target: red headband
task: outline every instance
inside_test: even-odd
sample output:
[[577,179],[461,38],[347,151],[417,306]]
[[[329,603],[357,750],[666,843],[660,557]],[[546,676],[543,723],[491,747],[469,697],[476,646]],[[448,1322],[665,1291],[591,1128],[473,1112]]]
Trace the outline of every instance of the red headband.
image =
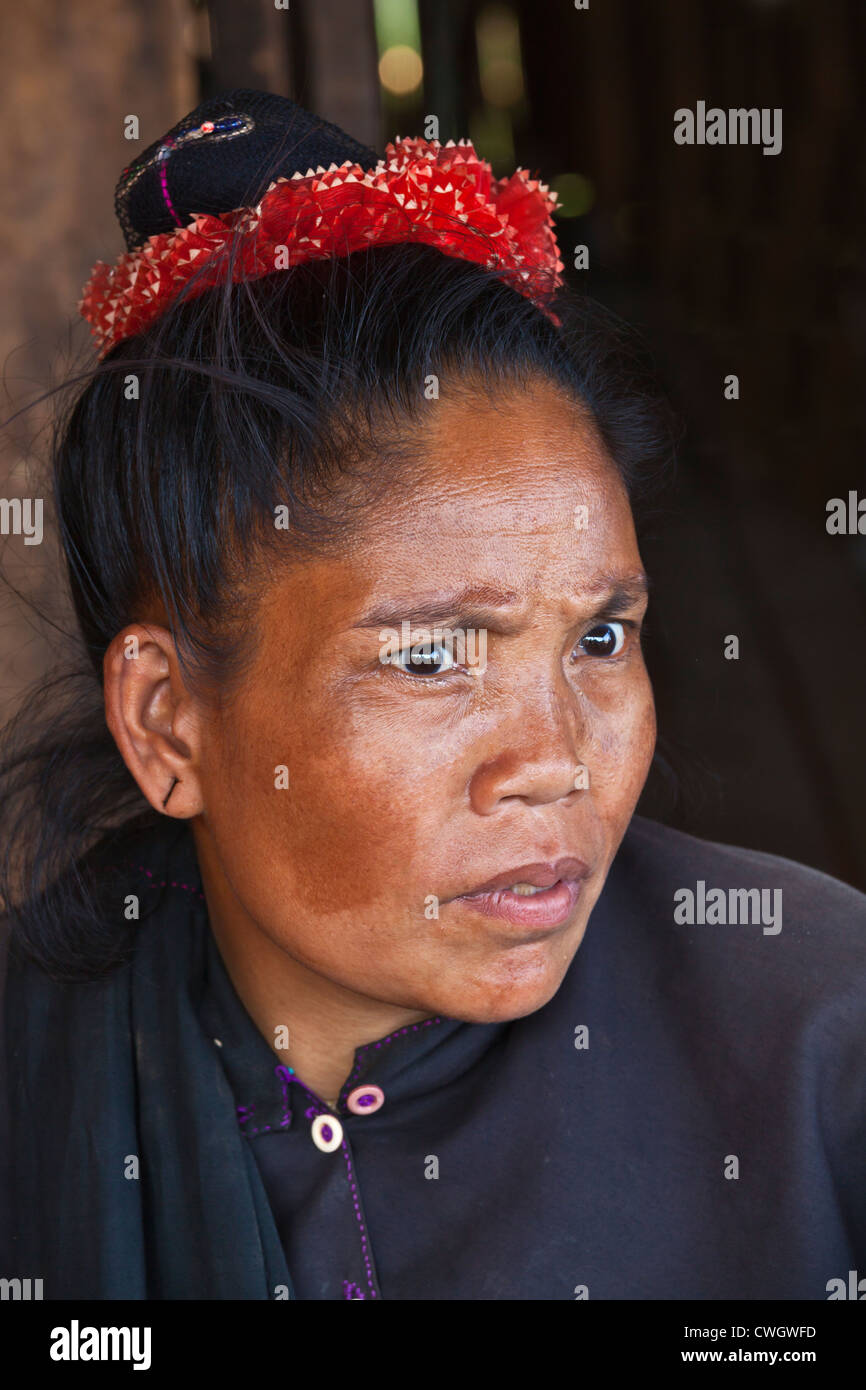
[[490,164],[478,158],[470,142],[448,143],[398,137],[372,171],[350,163],[275,180],[257,205],[218,215],[200,214],[175,232],[152,235],[139,250],[121,255],[113,267],[97,261],[78,307],[90,324],[102,359],[121,340],[148,329],[187,286],[191,297],[224,280],[230,259],[233,281],[254,279],[305,261],[343,255],[372,246],[411,241],[433,245],[446,254],[493,268],[558,323],[547,302],[562,283],[560,259],[552,221],[556,195],[521,168],[505,180],[493,180]]

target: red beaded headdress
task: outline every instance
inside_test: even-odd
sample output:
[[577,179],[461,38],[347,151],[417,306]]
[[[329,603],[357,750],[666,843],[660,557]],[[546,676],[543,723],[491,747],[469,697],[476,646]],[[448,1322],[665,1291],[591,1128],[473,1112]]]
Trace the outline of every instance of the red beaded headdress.
[[[234,281],[255,279],[310,260],[344,255],[376,245],[415,241],[436,247],[445,254],[489,266],[558,322],[548,304],[563,278],[552,218],[556,195],[522,169],[499,181],[467,140],[443,144],[418,138],[395,139],[375,166],[366,169],[353,160],[274,179],[256,204],[217,214],[202,212],[190,215],[183,226],[171,201],[166,178],[166,159],[182,141],[166,139],[141,167],[158,169],[160,192],[176,229],[152,234],[110,266],[97,261],[78,307],[90,325],[102,358],[121,340],[146,330],[182,292],[194,297],[231,275]],[[182,139],[185,145],[214,133],[213,121],[186,126]]]

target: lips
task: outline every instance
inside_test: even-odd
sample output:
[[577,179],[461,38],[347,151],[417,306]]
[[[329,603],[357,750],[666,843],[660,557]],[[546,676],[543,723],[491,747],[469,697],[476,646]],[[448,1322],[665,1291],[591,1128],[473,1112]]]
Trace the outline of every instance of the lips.
[[581,860],[572,856],[565,856],[554,861],[536,862],[510,868],[472,889],[461,897],[470,898],[508,889],[519,883],[527,884],[540,889],[552,888],[557,882],[580,881],[589,875],[589,867]]

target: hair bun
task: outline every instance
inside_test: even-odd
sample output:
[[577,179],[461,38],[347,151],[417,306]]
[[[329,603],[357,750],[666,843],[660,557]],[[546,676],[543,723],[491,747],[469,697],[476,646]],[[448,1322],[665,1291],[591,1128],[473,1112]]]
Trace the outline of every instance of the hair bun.
[[198,213],[217,214],[257,203],[273,179],[352,160],[366,170],[378,162],[375,152],[354,140],[338,127],[310,113],[286,97],[252,90],[235,90],[205,101],[144,151],[122,174],[115,191],[115,208],[129,251],[139,248],[150,236],[184,226]]

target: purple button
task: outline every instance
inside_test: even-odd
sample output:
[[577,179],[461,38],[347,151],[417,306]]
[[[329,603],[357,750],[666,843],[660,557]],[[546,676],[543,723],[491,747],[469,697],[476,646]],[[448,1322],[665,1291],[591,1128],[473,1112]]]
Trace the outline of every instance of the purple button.
[[373,1113],[381,1107],[385,1099],[383,1090],[379,1086],[367,1084],[356,1088],[349,1093],[346,1103],[349,1110],[360,1115]]

